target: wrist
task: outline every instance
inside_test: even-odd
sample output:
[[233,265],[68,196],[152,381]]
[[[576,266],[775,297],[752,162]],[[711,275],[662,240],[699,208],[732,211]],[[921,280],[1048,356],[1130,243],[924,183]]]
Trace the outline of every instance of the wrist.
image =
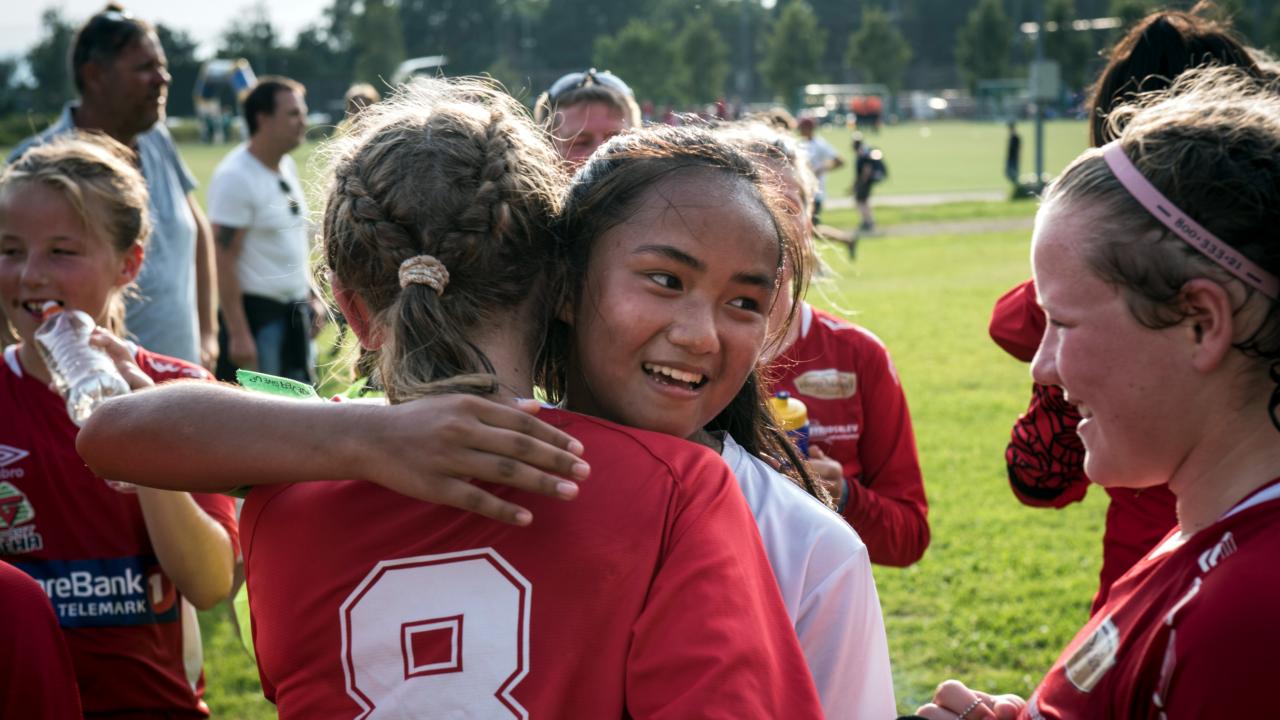
[[837,512],[842,513],[845,511],[850,495],[850,488],[848,480],[846,478],[842,477],[839,484],[840,490],[839,497],[836,502],[836,508]]

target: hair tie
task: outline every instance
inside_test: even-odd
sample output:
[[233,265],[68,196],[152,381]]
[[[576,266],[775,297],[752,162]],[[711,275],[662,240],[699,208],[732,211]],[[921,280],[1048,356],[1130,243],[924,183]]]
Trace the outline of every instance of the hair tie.
[[1280,299],[1280,280],[1210,232],[1170,201],[1140,172],[1121,147],[1119,139],[1106,144],[1102,149],[1104,159],[1115,176],[1131,195],[1156,219],[1189,245],[1245,283],[1272,299]]
[[411,284],[427,285],[436,291],[438,295],[442,295],[449,281],[449,272],[443,263],[433,256],[429,255],[418,255],[407,259],[402,262],[399,269],[399,281],[402,289]]

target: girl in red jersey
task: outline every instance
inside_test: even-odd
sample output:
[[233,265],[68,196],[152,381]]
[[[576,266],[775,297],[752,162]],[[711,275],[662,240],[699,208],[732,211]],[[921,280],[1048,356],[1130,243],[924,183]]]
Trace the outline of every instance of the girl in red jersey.
[[[1106,118],[1113,107],[1132,98],[1136,92],[1161,89],[1187,68],[1202,64],[1234,65],[1260,77],[1262,72],[1230,27],[1200,15],[1200,5],[1188,12],[1169,10],[1154,12],[1134,25],[1111,51],[1110,58],[1093,89],[1090,102],[1089,141],[1096,148],[1115,138]],[[1083,499],[1091,483],[1083,471],[1083,450],[1075,429],[1081,419],[1056,386],[1033,384],[1030,405],[1015,424],[1005,454],[1009,484],[1016,497],[1028,506],[1061,508]],[[1146,488],[1109,487],[1099,584],[1091,607],[1094,611],[1105,601],[1112,584],[1147,553],[1176,524],[1175,497],[1165,485]],[[1030,363],[1045,332],[1045,312],[1038,306],[1035,284],[1030,279],[1009,290],[996,302],[988,329],[993,340],[1015,358]]]
[[[401,495],[364,481],[284,483],[254,476],[244,512],[246,574],[263,688],[285,717],[365,716],[376,711],[483,717],[818,717],[822,711],[742,495],[721,459],[698,445],[554,409],[539,414],[573,439],[602,483],[568,487],[573,504],[533,498],[538,523],[526,530],[435,504],[406,502]],[[532,394],[533,355],[544,337],[555,243],[549,229],[565,181],[550,148],[511,98],[477,84],[420,81],[393,99],[367,110],[359,126],[334,149],[334,178],[325,216],[325,254],[337,298],[356,335],[379,356],[377,376],[393,405],[447,391],[505,399]],[[751,222],[769,224],[771,234],[759,240],[759,282],[752,284],[742,330],[764,336],[763,306],[771,302],[784,243],[763,206]],[[754,365],[753,354],[723,353],[725,374],[713,388],[733,394]],[[324,437],[361,452],[369,425]],[[201,411],[222,412],[216,391]],[[298,563],[297,546],[312,550],[308,562]],[[493,488],[492,494],[509,500],[511,488]],[[128,407],[111,413],[127,424]]]
[[[806,404],[810,425],[809,464],[835,500],[837,508],[865,541],[872,563],[903,567],[920,560],[930,540],[925,490],[906,397],[886,347],[871,332],[782,293],[772,312],[771,323],[785,331],[780,341],[766,348],[767,367],[763,372],[771,392],[786,391]],[[812,178],[789,138],[758,130],[746,140],[766,153],[806,254],[813,256],[812,225],[805,209],[812,203]]]
[[[31,149],[0,174],[0,307],[20,342],[5,349],[0,382],[0,557],[34,577],[49,595],[70,651],[86,715],[126,714],[132,717],[205,717],[199,639],[193,607],[209,608],[229,593],[238,540],[231,499],[141,488],[134,493],[118,492],[88,471],[74,449],[78,430],[67,415],[64,401],[49,388],[50,375],[32,340],[48,301],[86,312],[111,333],[124,334],[122,292],[133,282],[143,261],[149,226],[146,187],[129,150],[105,136],[78,136]],[[101,331],[95,341],[113,353],[131,357],[130,384],[135,390],[178,377],[208,377],[199,367],[132,347]],[[152,451],[137,438],[129,438],[129,452]]]
[[1165,93],[1153,93],[1112,112],[1116,140],[1082,154],[1050,188],[1038,216],[1031,253],[1036,286],[1050,326],[1032,364],[1036,382],[1060,386],[1083,419],[1079,425],[1088,476],[1103,487],[1149,487],[1166,483],[1177,498],[1178,525],[1112,587],[1108,598],[1066,649],[1029,700],[976,693],[957,682],[946,682],[920,714],[930,718],[1189,718],[1258,716],[1273,704],[1280,590],[1274,562],[1280,553],[1280,251],[1280,94],[1235,68],[1188,71]]

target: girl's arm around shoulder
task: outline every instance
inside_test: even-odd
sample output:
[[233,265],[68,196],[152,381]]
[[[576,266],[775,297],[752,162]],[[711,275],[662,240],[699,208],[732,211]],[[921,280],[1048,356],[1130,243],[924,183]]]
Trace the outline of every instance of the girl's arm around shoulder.
[[248,485],[362,478],[415,498],[453,506],[510,523],[527,524],[533,518],[525,509],[500,499],[468,481],[476,478],[569,500],[590,471],[581,458],[581,443],[535,418],[539,405],[531,400],[505,403],[464,395],[433,396],[395,406],[299,401],[244,392],[223,384],[179,381],[114,399],[102,405],[78,435],[77,449],[97,475],[160,489],[217,492]]

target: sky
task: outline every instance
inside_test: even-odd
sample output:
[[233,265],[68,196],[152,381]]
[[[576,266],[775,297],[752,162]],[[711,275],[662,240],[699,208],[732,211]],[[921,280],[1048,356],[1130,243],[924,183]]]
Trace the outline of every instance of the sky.
[[[254,4],[249,0],[117,0],[131,15],[187,32],[201,44],[200,55],[209,56],[216,48],[220,34],[235,19],[248,13]],[[76,26],[107,5],[107,0],[6,0],[4,13],[0,13],[0,57],[24,54],[41,37],[40,17],[47,8],[56,7]],[[317,22],[330,0],[272,0],[264,5],[273,24],[285,42],[291,42],[299,30]]]

